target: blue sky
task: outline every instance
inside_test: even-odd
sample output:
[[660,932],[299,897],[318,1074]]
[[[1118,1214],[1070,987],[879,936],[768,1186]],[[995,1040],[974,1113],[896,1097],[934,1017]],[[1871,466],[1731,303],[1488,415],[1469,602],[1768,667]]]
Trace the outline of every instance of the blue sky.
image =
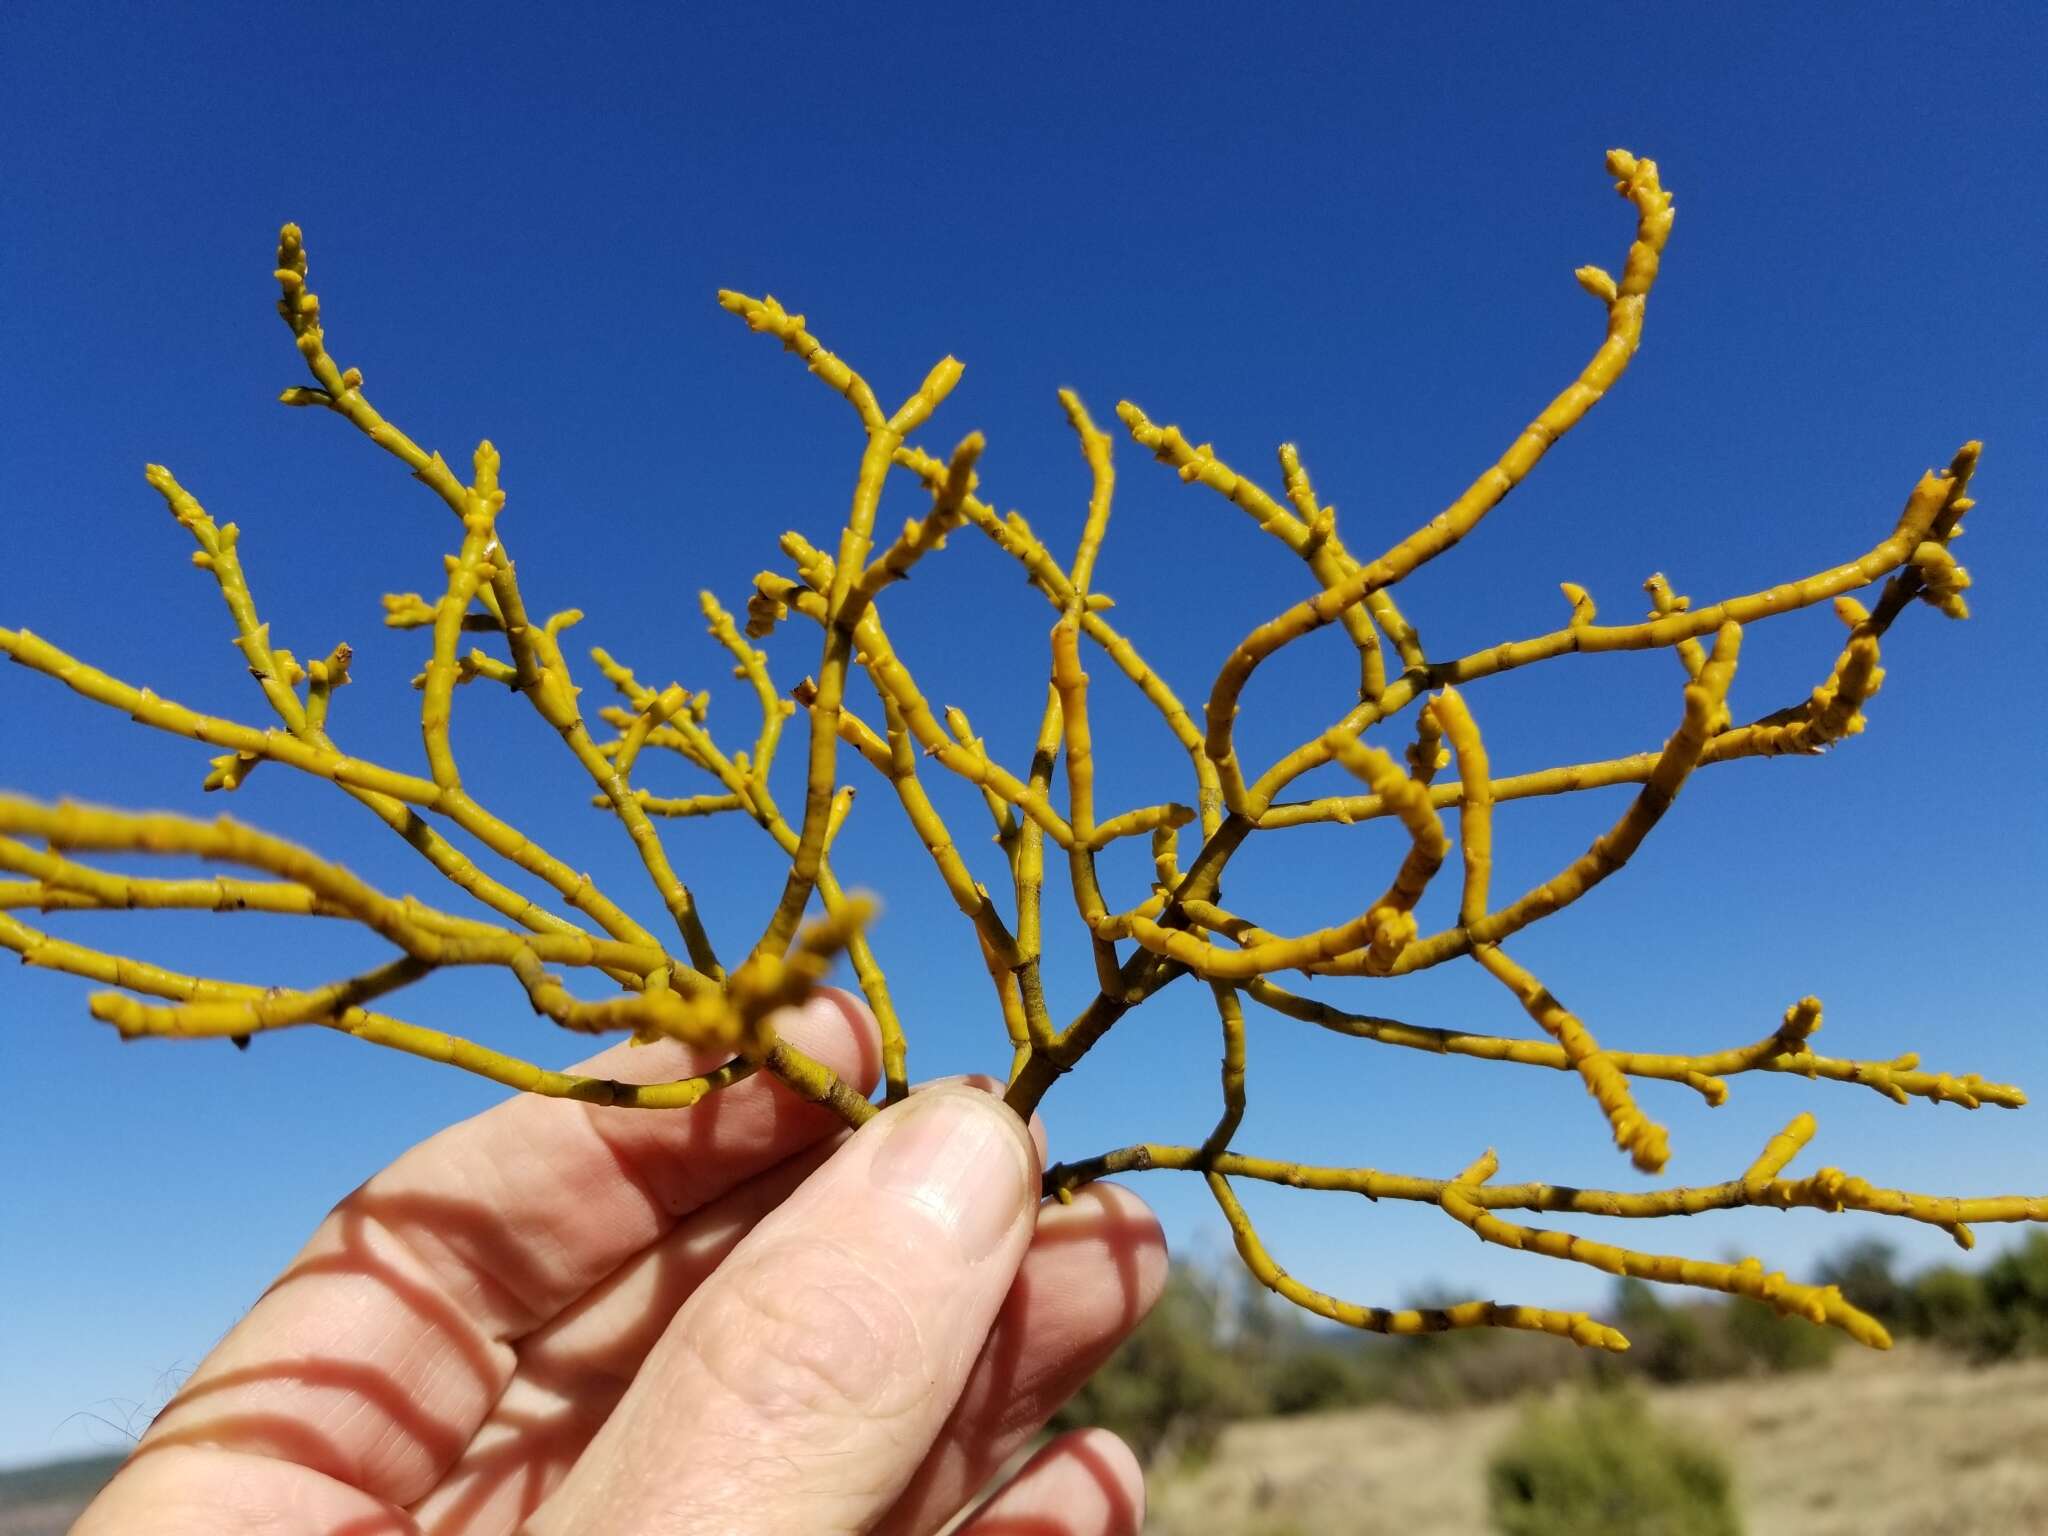
[[[271,308],[275,227],[302,222],[335,349],[392,417],[459,463],[481,435],[498,442],[529,602],[591,614],[572,638],[608,646],[649,677],[721,688],[712,723],[743,740],[753,727],[694,610],[700,584],[739,602],[785,526],[833,539],[860,446],[847,408],[712,302],[721,285],[776,293],[893,399],[948,350],[969,366],[926,443],[987,431],[986,492],[1065,546],[1081,526],[1087,480],[1053,393],[1074,386],[1104,422],[1125,397],[1270,482],[1273,445],[1296,440],[1353,545],[1377,548],[1447,503],[1581,364],[1602,324],[1571,269],[1619,265],[1631,226],[1599,163],[1610,144],[1657,157],[1680,212],[1640,358],[1621,386],[1472,540],[1402,590],[1433,652],[1452,654],[1563,622],[1562,579],[1630,617],[1653,569],[1704,601],[1849,559],[1883,536],[1915,477],[1973,435],[1988,444],[1962,557],[1977,578],[1968,625],[1916,607],[1893,632],[1870,731],[1825,761],[1746,762],[1702,774],[1629,870],[1516,948],[1607,1041],[1697,1050],[1756,1039],[1805,991],[1828,1003],[1823,1047],[2048,1087],[2036,968],[2043,854],[2037,666],[2048,316],[2040,293],[2043,23],[2029,8],[1677,7],[1122,9],[967,25],[958,14],[632,8],[100,8],[20,3],[0,23],[7,368],[0,371],[1,618],[197,708],[261,720],[217,598],[140,472],[159,459],[244,537],[243,558],[279,641],[306,655],[357,645],[335,727],[354,752],[416,767],[418,636],[380,630],[378,594],[433,585],[456,533],[441,507],[338,421],[273,404],[300,365]],[[234,1319],[332,1201],[416,1138],[493,1100],[491,1086],[309,1030],[229,1049],[121,1044],[84,1013],[85,983],[11,968],[0,982],[0,1062],[14,1087],[0,1125],[0,1463],[118,1444]],[[1451,1171],[1495,1143],[1506,1176],[1635,1187],[1585,1095],[1565,1076],[1398,1053],[1255,1017],[1245,1150],[1419,1172]],[[0,675],[0,785],[241,817],[306,838],[383,885],[440,899],[424,866],[329,788],[268,768],[227,807],[197,793],[205,758],[12,667]],[[1723,1109],[1650,1086],[1684,1182],[1729,1177],[1800,1107],[1822,1122],[1809,1161],[1940,1193],[2048,1190],[2043,1113],[1896,1107],[1864,1090],[1746,1077]],[[1123,441],[1118,506],[1096,583],[1182,695],[1197,700],[1230,642],[1308,590],[1298,562]],[[990,547],[964,534],[885,611],[930,696],[967,705],[1001,757],[1022,763],[1042,696],[1049,611]],[[916,1074],[996,1068],[1005,1057],[970,938],[879,785],[869,785],[841,846],[844,876],[887,897],[876,944],[911,1027]],[[1384,1302],[1441,1282],[1531,1303],[1598,1299],[1598,1276],[1486,1249],[1437,1213],[1247,1190],[1281,1262],[1341,1295]],[[1046,1107],[1060,1152],[1200,1137],[1214,1111],[1214,1019],[1186,984],[1125,1023]],[[1659,654],[1563,661],[1474,689],[1500,773],[1655,746],[1677,718],[1677,666]],[[479,796],[657,915],[618,829],[582,806],[589,786],[531,714],[478,692],[461,697],[456,741]],[[64,931],[219,974],[296,984],[367,963],[373,944],[261,918],[77,918]],[[1240,860],[1232,903],[1287,931],[1355,912],[1399,853],[1383,827],[1274,834]],[[676,826],[669,842],[728,950],[752,937],[781,882],[759,832],[740,824]],[[1263,759],[1335,718],[1349,690],[1341,637],[1321,635],[1259,677],[1240,739]],[[1878,1221],[1758,1212],[1629,1233],[1645,1245],[1802,1265]],[[1189,796],[1163,730],[1097,664],[1105,805]],[[1513,1000],[1470,967],[1322,995],[1417,1021],[1526,1034]],[[1737,714],[1790,703],[1824,676],[1841,631],[1825,611],[1760,627],[1745,645]],[[575,1055],[502,986],[429,982],[397,1011],[551,1060]],[[1622,802],[1590,796],[1502,811],[1500,890],[1538,878],[1583,846]],[[1222,1228],[1197,1181],[1142,1180],[1183,1253],[1215,1253]],[[1093,990],[1078,925],[1063,914],[1053,994],[1063,1014]],[[974,796],[943,785],[940,802],[986,880],[998,877]],[[793,632],[771,652],[785,684],[816,665]],[[1144,893],[1140,860],[1107,866],[1126,902]],[[1943,1257],[1940,1234],[1899,1231],[1914,1258]]]

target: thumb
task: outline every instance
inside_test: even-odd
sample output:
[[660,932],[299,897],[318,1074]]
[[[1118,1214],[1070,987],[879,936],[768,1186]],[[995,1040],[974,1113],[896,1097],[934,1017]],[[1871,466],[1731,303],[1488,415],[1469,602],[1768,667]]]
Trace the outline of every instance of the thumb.
[[966,1086],[944,1085],[913,1096],[873,1118],[747,1238],[678,1312],[605,1427],[527,1529],[536,1536],[578,1531],[627,1536],[689,1528],[750,1535],[861,1532],[888,1510],[946,1422],[1028,1245],[1036,1208],[1039,1157],[1024,1124],[997,1099]]

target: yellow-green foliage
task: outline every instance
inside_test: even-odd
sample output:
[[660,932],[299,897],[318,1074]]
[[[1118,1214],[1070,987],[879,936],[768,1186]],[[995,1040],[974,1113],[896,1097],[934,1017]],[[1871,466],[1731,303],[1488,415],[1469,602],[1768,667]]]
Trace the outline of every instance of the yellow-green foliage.
[[1721,1457],[1650,1419],[1646,1403],[1631,1394],[1610,1392],[1528,1409],[1514,1433],[1495,1452],[1487,1468],[1488,1507],[1494,1528],[1504,1536],[1581,1536],[1594,1532],[1628,1532],[1632,1536],[1741,1536],[1729,1468]]
[[[1646,1218],[1751,1205],[1869,1211],[1938,1225],[1968,1246],[1970,1222],[2048,1220],[2048,1199],[1959,1199],[1876,1188],[1835,1169],[1783,1176],[1816,1127],[1801,1114],[1739,1175],[1717,1185],[1629,1193],[1497,1182],[1490,1151],[1446,1177],[1309,1166],[1232,1150],[1245,1106],[1245,1003],[1368,1042],[1577,1074],[1637,1169],[1661,1170],[1669,1136],[1635,1104],[1635,1079],[1678,1081],[1719,1104],[1733,1076],[1760,1070],[1867,1086],[1894,1099],[2019,1107],[2021,1092],[1978,1078],[1816,1053],[1820,1003],[1804,998],[1754,1044],[1696,1055],[1612,1051],[1504,946],[1623,867],[1698,769],[1742,758],[1820,752],[1858,732],[1883,678],[1879,643],[1916,598],[1960,619],[1969,578],[1946,549],[1968,509],[1975,442],[1920,480],[1876,543],[1754,592],[1696,604],[1653,574],[1645,619],[1602,624],[1592,594],[1569,583],[1562,627],[1458,656],[1433,653],[1395,596],[1404,579],[1467,536],[1619,379],[1636,351],[1674,210],[1653,162],[1615,150],[1606,165],[1636,225],[1618,277],[1590,265],[1576,274],[1605,321],[1590,361],[1455,502],[1376,555],[1352,551],[1292,445],[1280,448],[1278,496],[1127,402],[1116,413],[1131,439],[1182,477],[1230,501],[1303,563],[1316,591],[1226,648],[1199,721],[1116,625],[1091,580],[1114,500],[1112,442],[1073,393],[1060,396],[1094,486],[1078,547],[1068,559],[980,496],[978,432],[941,459],[912,441],[962,376],[948,357],[895,409],[774,299],[721,293],[723,307],[793,353],[855,412],[861,445],[848,518],[832,551],[786,533],[783,568],[757,575],[742,628],[709,592],[702,613],[761,710],[751,744],[714,739],[700,693],[650,685],[601,649],[589,656],[620,702],[589,713],[561,639],[580,612],[535,616],[496,521],[506,501],[496,449],[480,444],[467,480],[372,406],[359,371],[334,358],[298,228],[286,225],[278,249],[279,308],[311,377],[282,401],[331,413],[393,456],[453,514],[461,531],[442,592],[387,596],[386,625],[430,632],[418,689],[425,772],[372,763],[347,751],[329,721],[334,692],[349,680],[349,647],[304,662],[275,642],[241,571],[235,524],[221,524],[164,468],[147,471],[225,600],[242,655],[276,720],[265,727],[205,716],[103,672],[27,631],[0,630],[10,657],[147,726],[216,747],[205,788],[231,792],[267,763],[325,778],[384,822],[473,903],[463,915],[381,892],[307,849],[234,823],[0,799],[1,942],[29,962],[106,982],[91,1011],[126,1035],[206,1039],[318,1024],[556,1098],[677,1111],[758,1070],[859,1124],[875,1106],[774,1033],[775,1009],[805,994],[843,950],[880,1026],[887,1102],[907,1091],[905,1036],[830,851],[859,777],[871,769],[889,786],[974,934],[1008,1040],[1010,1104],[1024,1114],[1128,1012],[1182,977],[1212,993],[1223,1043],[1220,1117],[1199,1147],[1138,1143],[1053,1167],[1046,1188],[1062,1198],[1100,1174],[1175,1168],[1204,1176],[1256,1276],[1312,1312],[1365,1329],[1408,1335],[1483,1324],[1531,1329],[1620,1350],[1623,1335],[1585,1315],[1483,1301],[1394,1310],[1344,1303],[1295,1282],[1267,1253],[1231,1186],[1239,1178],[1428,1203],[1486,1240],[1636,1277],[1725,1291],[1884,1345],[1885,1330],[1832,1287],[1796,1284],[1752,1259],[1731,1265],[1638,1251],[1513,1221],[1504,1211]],[[1054,610],[1046,701],[1032,759],[1015,769],[995,759],[961,710],[934,711],[882,622],[901,580],[967,528],[1013,559]],[[449,731],[455,699],[473,686],[523,697],[578,762],[637,853],[667,915],[655,928],[466,790]],[[1494,778],[1470,685],[1576,652],[1663,650],[1676,658],[1677,721],[1667,741],[1631,756]],[[352,920],[388,941],[396,956],[368,972],[302,991],[196,976],[72,942],[8,914],[110,908],[253,910]],[[553,1071],[377,1010],[387,996],[452,965],[508,971],[538,1011],[568,1029],[674,1038],[719,1051],[726,1065],[687,1080],[639,1086]],[[1223,903],[1226,867],[1255,833],[1393,818],[1408,850],[1363,908],[1307,933],[1277,934]],[[660,830],[667,819],[724,814],[752,819],[788,866],[783,894],[744,957],[720,957]],[[1353,1013],[1280,985],[1279,975],[1385,977],[1464,959],[1498,980],[1541,1031],[1525,1040],[1466,1034]],[[1234,729],[1244,685],[1277,650],[1333,624],[1357,651],[1357,691],[1290,751],[1263,768],[1240,758]],[[1491,884],[1495,808],[1518,799],[1635,785],[1627,810],[1577,858],[1531,889],[1497,900]],[[1168,768],[1193,794],[1115,810],[1095,803],[1090,662],[1138,690],[1186,754]],[[1745,625],[1830,601],[1849,635],[1811,696],[1737,724],[1732,690]],[[1097,996],[1062,1026],[1045,1005],[1041,915],[1048,843],[1059,854],[1090,941]],[[1003,903],[971,871],[919,775],[954,773],[981,788],[1008,867]],[[752,642],[783,622],[814,627],[820,647],[813,675],[785,693]],[[207,879],[132,878],[87,861],[136,851],[198,856],[240,872]],[[1417,901],[1453,853],[1441,812],[1455,809],[1459,919],[1440,933],[1418,931]],[[1096,855],[1129,837],[1148,838],[1156,877],[1148,893],[1105,892]],[[786,720],[800,713],[807,732],[802,803],[778,804],[769,783]],[[880,492],[892,472],[922,483],[932,508],[889,539],[875,529]],[[673,753],[704,778],[700,794],[660,798],[632,783],[646,751]],[[537,905],[461,850],[450,828],[556,893]],[[1360,781],[1353,794],[1287,800],[1298,777],[1333,762]],[[617,986],[603,1002],[574,997],[550,968],[580,968]]]

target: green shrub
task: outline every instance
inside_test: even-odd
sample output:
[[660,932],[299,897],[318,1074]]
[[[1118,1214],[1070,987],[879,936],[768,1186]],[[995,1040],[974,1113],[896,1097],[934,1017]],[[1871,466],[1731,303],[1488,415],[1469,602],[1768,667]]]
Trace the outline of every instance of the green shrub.
[[1589,1351],[1560,1351],[1546,1346],[1551,1342],[1545,1336],[1523,1332],[1475,1330],[1466,1332],[1401,1340],[1393,1359],[1389,1398],[1396,1406],[1433,1411],[1494,1403],[1589,1382],[1598,1363]]
[[1842,1336],[1837,1331],[1780,1313],[1765,1303],[1739,1298],[1728,1302],[1723,1313],[1727,1335],[1737,1353],[1751,1368],[1774,1374],[1818,1369],[1829,1363]]
[[1728,1465],[1718,1454],[1650,1419],[1644,1401],[1630,1392],[1584,1394],[1562,1405],[1534,1405],[1490,1460],[1487,1472],[1489,1514],[1501,1536],[1590,1536],[1590,1532],[1632,1536],[1741,1536]]
[[1820,1283],[1837,1285],[1850,1302],[1879,1319],[1896,1334],[1913,1334],[1923,1331],[1913,1287],[1896,1272],[1897,1249],[1881,1239],[1866,1239],[1849,1245],[1823,1264],[1817,1277]]
[[1191,1269],[1176,1266],[1158,1303],[1115,1355],[1060,1412],[1053,1422],[1054,1429],[1098,1425],[1119,1434],[1143,1462],[1205,1453],[1223,1427],[1234,1420],[1264,1416],[1272,1410],[1256,1368],[1228,1342],[1235,1323],[1229,1299],[1215,1282]]
[[1272,1360],[1265,1372],[1266,1395],[1273,1413],[1280,1415],[1303,1414],[1361,1405],[1384,1399],[1387,1390],[1377,1371],[1355,1350],[1332,1342],[1294,1348]]
[[1997,1358],[2048,1352],[2048,1237],[2036,1231],[2016,1247],[1997,1257],[1983,1272],[1982,1282],[1989,1313],[1989,1323],[1980,1340],[1980,1353]]
[[1617,1284],[1614,1306],[1615,1321],[1632,1342],[1628,1353],[1597,1362],[1603,1379],[1640,1375],[1660,1384],[1719,1379],[1738,1374],[1749,1367],[1742,1349],[1732,1336],[1725,1305],[1667,1306],[1649,1284],[1627,1277]]
[[1997,1257],[1976,1273],[1943,1266],[1923,1273],[1914,1284],[1914,1297],[1926,1334],[1942,1345],[1964,1351],[1981,1362],[2048,1353],[2048,1236],[2035,1232],[2024,1242]]
[[1912,1292],[1918,1331],[1937,1344],[1950,1349],[1972,1351],[1988,1329],[1990,1304],[1980,1274],[1951,1266],[1937,1266],[1922,1273],[1913,1281]]

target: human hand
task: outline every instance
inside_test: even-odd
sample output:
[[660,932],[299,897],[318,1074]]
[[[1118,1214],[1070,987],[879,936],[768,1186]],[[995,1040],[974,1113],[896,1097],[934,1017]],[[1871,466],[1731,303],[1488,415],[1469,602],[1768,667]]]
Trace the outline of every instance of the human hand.
[[[415,1147],[349,1197],[150,1426],[134,1455],[74,1528],[74,1536],[322,1532],[322,1536],[637,1536],[686,1530],[727,1535],[936,1532],[1083,1381],[1149,1308],[1165,1278],[1165,1245],[1153,1216],[1126,1190],[1093,1184],[1069,1206],[1038,1206],[1039,1138],[976,1086],[935,1084],[850,1135],[763,1072],[682,1112],[600,1108],[518,1097]],[[1130,1536],[1141,1524],[1142,1482],[1130,1452],[1111,1435],[1087,1430],[1056,1439],[961,1529],[961,1536]],[[784,1036],[866,1090],[879,1075],[872,1019],[845,994],[826,992],[779,1020]],[[674,1043],[607,1050],[582,1070],[643,1082],[685,1076],[710,1066]]]

